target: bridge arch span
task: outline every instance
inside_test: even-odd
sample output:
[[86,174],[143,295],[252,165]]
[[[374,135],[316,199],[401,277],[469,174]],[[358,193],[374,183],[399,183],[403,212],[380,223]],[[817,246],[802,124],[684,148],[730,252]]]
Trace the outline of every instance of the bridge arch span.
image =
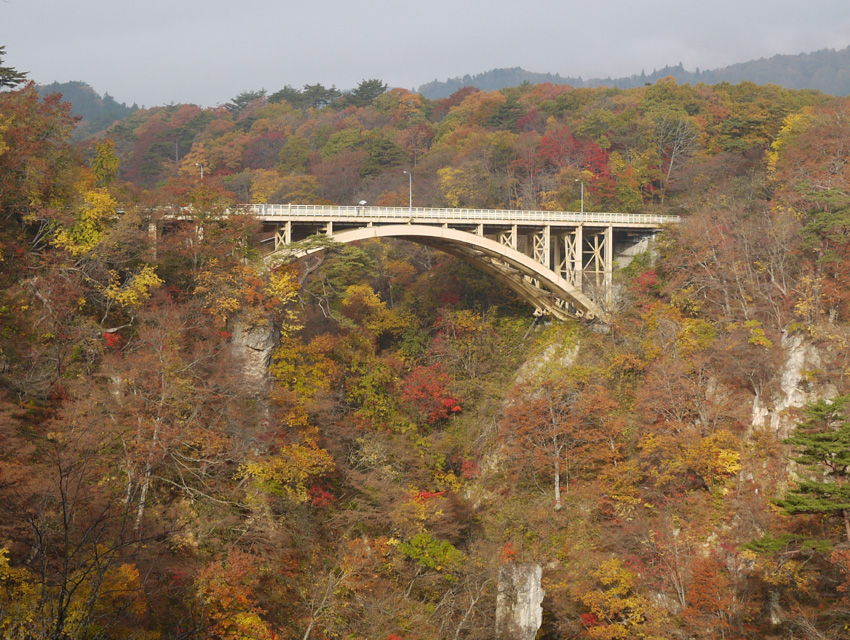
[[[452,228],[413,224],[392,224],[344,230],[328,237],[337,243],[348,243],[377,238],[398,238],[433,247],[460,258],[492,276],[510,288],[536,308],[536,313],[551,315],[559,319],[574,318],[608,320],[607,315],[595,302],[548,267],[517,250],[483,236]],[[284,246],[265,256],[264,260],[267,265],[271,266],[323,249],[314,249],[300,252],[292,247]]]

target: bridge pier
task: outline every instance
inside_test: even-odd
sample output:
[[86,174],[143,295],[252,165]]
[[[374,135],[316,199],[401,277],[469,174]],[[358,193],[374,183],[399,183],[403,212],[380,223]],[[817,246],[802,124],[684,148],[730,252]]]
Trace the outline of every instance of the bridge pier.
[[274,245],[275,250],[277,250],[283,246],[291,244],[292,240],[292,221],[286,221],[284,225],[275,230]]
[[556,272],[578,290],[583,291],[583,281],[584,263],[583,254],[584,250],[583,225],[578,225],[574,230],[563,232],[558,235],[555,245],[555,258]]
[[536,261],[545,266],[550,268],[550,253],[551,227],[547,225],[533,234],[532,239],[533,252],[531,257]]
[[613,263],[614,255],[613,226],[609,225],[605,231],[605,263],[604,267],[605,287],[604,297],[606,309],[612,309],[613,305]]
[[[606,308],[610,309],[613,303],[613,276],[614,242],[613,226],[609,226],[582,238],[583,245],[579,256],[577,250],[573,280],[581,291],[588,291],[588,285],[592,290],[591,297]],[[578,245],[580,239],[578,233],[574,243]]]
[[154,221],[150,221],[148,224],[148,234],[151,250],[152,258],[153,262],[157,260],[158,231],[158,224]]
[[517,225],[513,224],[508,230],[500,232],[498,240],[500,244],[504,245],[516,250],[517,248]]

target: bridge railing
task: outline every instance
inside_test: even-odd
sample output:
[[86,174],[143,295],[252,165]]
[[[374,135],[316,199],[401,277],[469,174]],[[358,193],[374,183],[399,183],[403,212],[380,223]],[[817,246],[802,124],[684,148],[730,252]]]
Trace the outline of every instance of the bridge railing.
[[460,220],[474,222],[508,222],[583,223],[647,225],[652,226],[679,222],[679,216],[604,212],[584,212],[525,210],[511,210],[405,207],[343,206],[280,204],[250,204],[243,206],[244,210],[261,218],[274,219],[322,219],[355,218],[359,217],[408,220],[412,218],[440,220]]

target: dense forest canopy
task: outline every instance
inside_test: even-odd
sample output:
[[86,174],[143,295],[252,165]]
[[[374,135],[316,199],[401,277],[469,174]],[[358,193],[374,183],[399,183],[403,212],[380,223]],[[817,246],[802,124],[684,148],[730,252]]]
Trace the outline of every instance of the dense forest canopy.
[[188,104],[140,110],[111,128],[108,137],[115,142],[123,179],[150,189],[194,177],[202,164],[206,176],[217,179],[241,202],[353,204],[363,199],[374,205],[406,205],[409,170],[413,176],[414,205],[541,209],[578,209],[577,178],[586,184],[586,210],[643,211],[663,203],[669,191],[685,193],[700,172],[718,180],[734,163],[740,172],[758,163],[787,116],[828,100],[820,93],[751,84],[684,87],[667,78],[650,87],[635,89],[578,89],[550,84],[525,85],[495,93],[464,89],[447,99],[430,101],[402,89],[388,89],[378,80],[365,81],[349,95],[313,84],[300,91],[288,87],[267,97],[264,92],[245,92],[220,109],[203,109]]
[[[242,93],[220,109],[175,105],[137,110],[94,139],[70,143],[76,120],[58,95],[43,96],[29,83],[0,93],[0,636],[11,638],[368,638],[373,639],[494,638],[500,568],[528,563],[543,567],[543,638],[842,638],[850,624],[850,505],[846,501],[850,246],[849,101],[818,93],[751,84],[684,85],[667,78],[638,89],[587,89],[538,83],[493,92],[466,90],[437,101],[369,79],[349,94],[319,85]],[[577,209],[581,179],[588,210],[675,212],[683,223],[666,231],[653,251],[617,273],[617,307],[604,333],[578,323],[541,323],[508,291],[452,257],[398,241],[338,247],[272,272],[260,268],[256,220],[219,214],[239,202],[407,204],[408,176],[411,172],[415,205]],[[187,206],[182,222],[161,220],[172,206]]]

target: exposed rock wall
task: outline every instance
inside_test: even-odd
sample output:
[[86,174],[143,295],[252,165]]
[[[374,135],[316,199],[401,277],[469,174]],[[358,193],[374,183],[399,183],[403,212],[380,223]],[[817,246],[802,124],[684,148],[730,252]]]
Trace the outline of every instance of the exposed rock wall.
[[509,563],[500,567],[496,609],[496,640],[534,640],[542,622],[542,604],[544,593],[541,582],[543,569],[537,564],[517,564]]
[[779,372],[779,387],[769,398],[755,397],[753,404],[753,415],[752,424],[754,428],[768,428],[783,438],[788,436],[795,423],[794,419],[789,414],[789,409],[797,409],[820,398],[832,398],[837,392],[831,385],[825,387],[812,385],[806,372],[819,371],[822,367],[822,358],[816,347],[810,343],[802,332],[783,335],[782,345],[785,356]]
[[231,346],[233,357],[241,366],[241,379],[246,388],[250,390],[253,395],[264,397],[268,394],[270,384],[269,367],[273,353],[278,343],[279,336],[276,327],[270,322],[247,325],[240,321],[236,321],[231,338]]

